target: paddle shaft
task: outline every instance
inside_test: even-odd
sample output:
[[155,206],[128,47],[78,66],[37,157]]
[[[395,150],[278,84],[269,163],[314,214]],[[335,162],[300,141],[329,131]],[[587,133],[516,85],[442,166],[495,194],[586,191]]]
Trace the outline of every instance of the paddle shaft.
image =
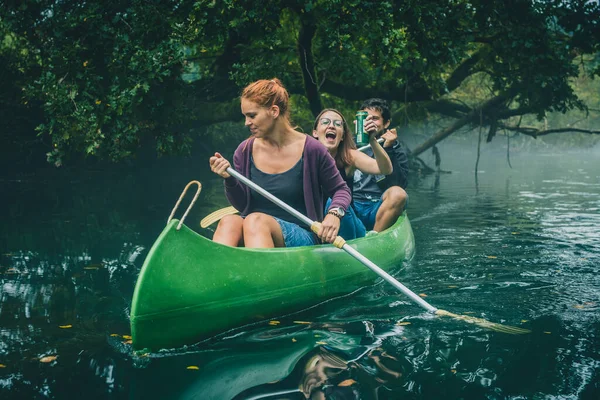
[[[393,286],[429,312],[434,313],[438,310],[409,289],[386,272],[372,262],[338,236],[336,242],[344,244],[342,246],[338,246]],[[231,175],[278,206],[282,208],[303,222],[314,230],[315,224],[321,224],[312,220],[285,203],[247,178],[237,172],[230,167],[226,171]]]
[[[362,152],[371,147],[373,147],[369,144],[366,145],[361,147],[356,150],[358,150]],[[380,138],[376,141],[380,144],[382,144],[385,140],[386,139]]]
[[293,208],[253,182],[236,171],[230,167],[226,171],[231,175],[269,200],[281,208],[282,208],[304,223],[310,227],[314,222],[309,218]]

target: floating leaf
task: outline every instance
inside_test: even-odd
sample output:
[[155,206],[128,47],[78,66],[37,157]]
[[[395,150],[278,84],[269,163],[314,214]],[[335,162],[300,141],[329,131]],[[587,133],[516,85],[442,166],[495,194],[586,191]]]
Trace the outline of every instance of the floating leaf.
[[458,288],[458,286],[456,285],[449,285],[448,288]]
[[455,369],[451,369],[451,372],[454,374],[456,374],[457,370]]
[[72,325],[68,324],[70,325],[60,325],[59,328],[63,329],[67,329],[72,328]]
[[123,335],[122,337],[125,339],[132,339],[132,336],[128,335]]
[[124,344],[132,344],[132,340],[127,340],[125,341],[121,342]]
[[292,338],[292,342],[296,342],[298,341],[294,338]]
[[551,334],[551,332],[549,331],[544,331],[545,334]]
[[43,363],[49,363],[55,361],[57,358],[56,354],[51,356],[47,356],[40,358],[40,360],[39,361]]
[[322,336],[319,334],[315,334],[314,337],[317,338]]
[[356,381],[352,379],[346,379],[338,384],[339,387],[347,387],[352,385],[356,383]]
[[117,337],[121,335],[114,333],[109,335],[112,337]]
[[497,256],[487,256],[488,259],[497,259]]
[[582,305],[576,304],[578,305],[574,305],[573,308],[579,309],[583,309],[586,308]]
[[82,269],[87,270],[96,270],[102,268],[103,265],[101,264],[93,264],[86,266]]
[[404,326],[412,324],[410,323],[412,322],[403,321],[401,322],[399,322],[395,325],[400,326]]
[[525,323],[529,321],[527,320],[521,320],[521,323]]
[[517,235],[521,233],[518,232],[511,232],[512,235]]
[[2,364],[0,364],[0,368],[6,368],[6,365]]
[[187,366],[186,369],[191,370],[199,370],[199,367],[194,365],[189,365],[191,366]]
[[316,344],[321,345],[327,345],[327,342],[321,341],[317,341]]
[[280,321],[275,320],[271,320],[270,322],[269,320],[269,325],[275,326],[280,324]]
[[293,323],[298,324],[302,324],[307,325],[311,324],[311,322],[301,321],[293,321]]
[[419,296],[423,298],[427,297],[427,295],[423,293],[420,293]]

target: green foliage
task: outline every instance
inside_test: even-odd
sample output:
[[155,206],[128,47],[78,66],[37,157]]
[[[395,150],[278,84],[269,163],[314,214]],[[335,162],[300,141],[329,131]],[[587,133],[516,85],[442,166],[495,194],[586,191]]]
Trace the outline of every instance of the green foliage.
[[173,133],[165,136],[164,131],[182,110],[177,110],[172,117],[166,114],[165,104],[178,101],[177,88],[181,83],[178,77],[183,55],[181,44],[172,38],[172,20],[167,16],[174,15],[176,3],[168,4],[141,2],[87,2],[82,5],[71,2],[28,1],[13,8],[14,13],[5,13],[3,20],[5,26],[12,28],[12,36],[17,37],[16,31],[24,34],[18,37],[26,54],[34,54],[34,60],[27,63],[26,70],[29,79],[24,80],[24,99],[29,102],[39,102],[46,118],[37,128],[40,135],[51,138],[53,148],[48,154],[49,161],[59,165],[70,150],[116,159],[130,156],[145,136],[157,138],[158,151],[171,150],[186,143],[185,138]]
[[[115,159],[131,156],[142,143],[153,142],[158,154],[186,150],[198,126],[239,119],[238,98],[241,88],[255,79],[280,77],[293,95],[293,118],[306,131],[313,124],[309,105],[337,106],[350,118],[360,99],[377,95],[391,100],[408,115],[424,118],[428,115],[422,103],[462,97],[456,91],[465,85],[482,84],[461,103],[474,106],[493,96],[502,95],[509,99],[495,111],[511,108],[542,118],[551,111],[585,110],[584,100],[572,89],[571,81],[582,74],[576,61],[579,57],[596,57],[589,65],[588,75],[600,74],[600,29],[600,5],[592,1],[410,0],[276,0],[118,1],[59,2],[44,0],[7,1],[0,10],[0,57],[5,61],[3,69],[13,78],[6,86],[0,105],[39,110],[38,134],[52,145],[47,159],[59,166],[68,155],[79,154]],[[443,112],[455,116],[465,112],[461,104]],[[316,86],[318,99],[307,89]]]

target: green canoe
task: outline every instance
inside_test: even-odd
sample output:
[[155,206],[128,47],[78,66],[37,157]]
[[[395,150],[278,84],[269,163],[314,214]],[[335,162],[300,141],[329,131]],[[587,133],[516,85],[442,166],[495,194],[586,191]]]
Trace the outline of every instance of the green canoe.
[[[330,245],[323,245],[293,248],[259,249],[235,248],[214,243],[183,225],[177,230],[178,220],[173,219],[167,225],[150,250],[140,272],[134,292],[130,319],[134,350],[148,349],[152,351],[195,343],[236,327],[298,311],[328,299],[349,293],[361,287],[375,282],[378,276],[342,250]],[[405,212],[391,228],[376,235],[348,241],[349,244],[384,270],[390,270],[413,256],[415,248],[413,232]]]

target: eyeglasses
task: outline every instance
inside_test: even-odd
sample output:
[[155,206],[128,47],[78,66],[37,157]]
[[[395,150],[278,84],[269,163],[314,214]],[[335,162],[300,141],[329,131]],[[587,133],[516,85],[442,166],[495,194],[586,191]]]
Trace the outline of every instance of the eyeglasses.
[[332,120],[328,118],[323,118],[321,119],[320,120],[320,124],[326,126],[330,124],[331,123],[333,123],[334,127],[342,127],[343,125],[343,121],[338,119],[336,120]]

